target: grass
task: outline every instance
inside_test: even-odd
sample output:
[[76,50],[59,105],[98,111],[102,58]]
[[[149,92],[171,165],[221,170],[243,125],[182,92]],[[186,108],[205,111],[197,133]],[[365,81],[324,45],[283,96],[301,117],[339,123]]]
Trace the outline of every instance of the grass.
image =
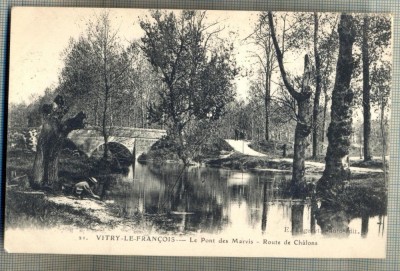
[[246,155],[239,153],[235,153],[225,158],[210,159],[206,164],[210,166],[216,167],[227,168],[238,170],[259,169],[266,168],[284,170],[291,170],[292,165],[291,162],[281,161],[271,161],[271,158],[267,156],[265,157],[259,157]]
[[[156,142],[151,148],[149,152],[141,154],[138,158],[138,161],[144,163],[148,161],[151,161],[159,164],[167,161],[171,161],[179,163],[181,162],[177,153],[179,146],[166,136]],[[196,153],[192,157],[193,161],[197,162],[201,162],[213,158],[218,157],[222,154],[227,153],[233,151],[232,147],[224,140],[220,138],[214,137],[210,137],[204,142],[200,148],[196,149]]]
[[5,212],[5,224],[11,228],[21,227],[19,228],[30,227],[38,228],[47,227],[53,227],[60,224],[65,225],[75,225],[79,227],[91,227],[91,225],[97,224],[100,222],[92,217],[83,210],[77,210],[67,205],[58,205],[50,201],[48,201],[44,194],[31,194],[27,191],[17,191],[19,190],[14,188],[12,189],[7,189],[6,205]]
[[[357,167],[368,168],[378,168],[382,169],[383,168],[383,164],[382,160],[372,160],[374,159],[367,161],[363,161],[351,162],[351,166]],[[388,161],[387,163],[387,167],[389,165]]]

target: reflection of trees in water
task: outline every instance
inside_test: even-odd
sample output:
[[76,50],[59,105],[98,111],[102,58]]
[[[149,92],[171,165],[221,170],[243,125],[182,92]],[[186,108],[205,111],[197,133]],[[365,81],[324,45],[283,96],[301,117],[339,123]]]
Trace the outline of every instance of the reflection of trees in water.
[[[303,233],[304,229],[303,220],[306,205],[310,211],[310,230],[311,234],[316,234],[316,223],[321,229],[321,233],[324,235],[339,237],[346,237],[350,234],[355,233],[360,233],[362,237],[366,238],[369,228],[369,221],[371,217],[379,216],[379,234],[383,235],[384,229],[384,217],[387,212],[387,194],[384,187],[375,186],[371,187],[359,186],[350,186],[345,189],[343,194],[337,196],[336,200],[331,198],[327,199],[319,199],[319,206],[314,192],[310,196],[310,200],[304,201],[295,201],[296,205],[291,203],[291,215],[292,231],[293,235],[297,235]],[[349,229],[349,223],[356,218],[361,218],[361,229]]]
[[302,204],[298,204],[292,205],[291,213],[292,231],[293,235],[301,235],[303,232],[303,220],[304,208],[304,204],[300,203]]
[[190,167],[185,170],[179,179],[178,168],[170,165],[166,167],[158,166],[157,170],[149,169],[159,178],[161,183],[165,183],[165,188],[159,191],[159,195],[164,199],[159,209],[170,214],[169,218],[175,221],[179,231],[192,231],[200,229],[204,232],[213,232],[221,230],[227,220],[223,212],[223,207],[225,203],[224,196],[227,188],[223,185],[226,181],[218,170],[209,170],[196,167]]
[[350,218],[349,214],[342,210],[329,208],[325,208],[322,204],[318,211],[317,218],[317,222],[321,229],[322,234],[327,235],[339,236],[344,237],[349,235],[349,228]]
[[368,233],[369,217],[369,215],[368,214],[364,214],[362,217],[361,231],[361,235],[362,237],[366,237]]
[[311,234],[315,234],[316,232],[316,213],[318,209],[318,206],[315,193],[313,192],[311,196],[310,216],[310,228]]
[[180,180],[177,187],[171,195],[171,203],[170,210],[173,212],[178,212],[178,214],[172,215],[175,218],[180,216],[181,218],[180,231],[193,231],[200,229],[204,232],[215,232],[221,230],[224,223],[223,210],[222,204],[218,204],[215,193],[210,193],[212,190],[204,189],[197,190],[191,181],[187,180],[187,173]]
[[[235,199],[245,200],[247,205],[249,216],[248,220],[253,229],[261,222],[262,233],[266,231],[266,223],[268,211],[268,206],[277,204],[278,209],[284,207],[277,201],[286,197],[279,189],[280,184],[283,182],[289,182],[285,175],[268,172],[258,172],[258,173],[250,175],[248,181],[239,188],[232,186],[230,188],[230,200]],[[286,210],[282,210],[283,214]]]
[[321,228],[322,234],[331,235],[347,236],[350,230],[349,225],[350,221],[355,218],[361,218],[361,227],[360,232],[362,237],[366,237],[368,233],[369,223],[370,217],[376,216],[380,217],[379,231],[383,230],[384,225],[382,221],[382,216],[385,216],[387,212],[387,192],[385,187],[379,184],[371,187],[359,186],[348,186],[341,195],[338,195],[336,199],[331,198],[327,199],[321,199],[321,205],[316,213],[317,221]]
[[159,228],[176,232],[200,231],[214,233],[225,229],[228,223],[233,225],[246,223],[250,227],[264,233],[277,226],[269,221],[271,214],[277,214],[285,221],[290,221],[292,228],[293,234],[300,234],[309,228],[311,233],[316,233],[317,224],[323,234],[332,234],[338,232],[344,236],[348,235],[350,221],[355,218],[361,218],[361,232],[363,236],[367,236],[370,217],[380,215],[382,218],[378,228],[383,231],[386,212],[386,191],[374,188],[349,187],[336,205],[332,200],[318,202],[312,193],[306,201],[292,200],[279,190],[281,183],[287,181],[283,175],[267,173],[254,174],[197,167],[190,167],[183,172],[182,178],[178,178],[181,166],[169,165],[160,166],[148,166],[137,165],[134,178],[131,173],[126,176],[118,175],[114,176],[108,197],[116,202],[121,216],[137,219],[142,215],[163,215],[156,223]]
[[266,232],[267,222],[268,204],[267,189],[267,182],[264,182],[263,185],[263,201],[262,212],[262,216],[261,229],[263,234]]

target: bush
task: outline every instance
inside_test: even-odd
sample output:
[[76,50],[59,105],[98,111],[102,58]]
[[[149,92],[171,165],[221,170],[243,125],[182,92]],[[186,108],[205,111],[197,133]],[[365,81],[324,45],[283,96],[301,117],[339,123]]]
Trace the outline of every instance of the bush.
[[[177,155],[179,146],[175,141],[168,136],[164,136],[153,145],[148,153],[144,153],[139,156],[138,161],[145,164],[145,161],[152,161],[158,163],[166,161],[173,161],[180,162],[178,154]],[[211,136],[197,149],[196,148],[196,153],[193,153],[193,161],[201,161],[204,159],[215,157],[217,157],[222,154],[220,153],[233,151],[232,147],[224,140],[220,138]]]
[[169,160],[178,161],[179,161],[179,158],[177,154],[178,147],[176,143],[168,136],[164,136],[159,140],[151,147],[149,152],[147,154],[143,154],[137,159],[141,162],[148,161],[161,162]]

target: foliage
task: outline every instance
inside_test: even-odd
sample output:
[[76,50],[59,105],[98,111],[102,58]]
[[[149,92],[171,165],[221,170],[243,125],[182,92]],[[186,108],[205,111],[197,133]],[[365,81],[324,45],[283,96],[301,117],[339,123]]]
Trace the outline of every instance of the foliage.
[[[143,162],[148,161],[152,161],[156,163],[162,163],[166,161],[172,161],[176,162],[180,160],[180,157],[177,155],[179,146],[172,138],[168,136],[164,136],[153,145],[148,153],[141,154],[138,160]],[[195,151],[193,155],[193,160],[197,162],[201,162],[207,159],[212,158],[218,157],[223,154],[233,151],[232,147],[224,140],[218,137],[214,136],[210,136],[202,142],[202,146]]]
[[[380,73],[382,77],[385,72],[386,83],[384,84],[390,85],[391,61],[392,56],[391,49],[391,41],[392,37],[391,28],[391,20],[386,16],[375,15],[373,16],[368,16],[368,34],[367,38],[368,46],[369,66],[371,95],[371,102],[376,103],[379,98],[377,99],[377,84],[381,85],[383,81],[377,81],[380,76],[378,74]],[[355,98],[354,105],[359,107],[362,103],[362,72],[361,49],[363,45],[362,35],[356,35],[354,59],[355,67],[352,82],[352,87],[355,92]],[[364,15],[355,16],[355,22],[358,33],[362,33],[362,30],[364,22]],[[390,91],[386,93],[389,94]]]
[[142,50],[159,76],[162,84],[158,92],[159,101],[151,104],[149,108],[149,121],[166,124],[170,135],[178,144],[177,153],[184,163],[189,162],[192,151],[187,149],[189,138],[196,135],[190,133],[197,124],[203,125],[219,119],[225,112],[226,104],[233,101],[234,95],[232,81],[237,71],[231,54],[233,49],[232,45],[227,47],[222,43],[215,43],[213,36],[221,30],[211,30],[216,24],[205,24],[206,13],[197,11],[184,11],[177,17],[174,12],[153,11],[150,18],[142,19],[140,25],[146,34],[142,39]]

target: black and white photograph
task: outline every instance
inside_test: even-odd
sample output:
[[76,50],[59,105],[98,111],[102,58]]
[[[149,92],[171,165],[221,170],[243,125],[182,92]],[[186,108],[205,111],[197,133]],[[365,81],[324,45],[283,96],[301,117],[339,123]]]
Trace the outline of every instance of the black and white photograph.
[[47,253],[80,254],[254,257],[339,258],[385,258],[387,237],[387,200],[390,171],[390,126],[392,74],[392,16],[388,14],[261,11],[194,10],[14,7],[11,16],[5,194],[5,250],[11,253]]

